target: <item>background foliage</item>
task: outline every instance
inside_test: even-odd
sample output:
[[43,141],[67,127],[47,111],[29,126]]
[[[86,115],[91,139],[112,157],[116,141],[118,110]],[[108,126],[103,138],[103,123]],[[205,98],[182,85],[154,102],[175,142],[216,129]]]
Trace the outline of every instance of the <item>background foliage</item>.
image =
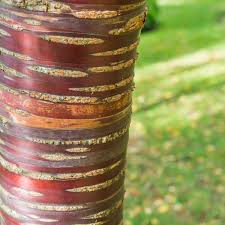
[[225,217],[225,176],[224,172],[225,146],[224,132],[225,76],[225,0],[191,0],[187,1],[179,0],[158,0],[159,13],[157,18],[159,25],[156,30],[143,33],[139,50],[140,54],[136,74],[136,88],[134,102],[134,111],[129,150],[125,215],[126,225],[224,225]]
[[158,16],[159,10],[156,0],[149,0],[147,1],[149,10],[148,12],[146,21],[145,26],[143,30],[144,32],[147,31],[151,30],[155,28],[156,28],[156,27],[158,23]]

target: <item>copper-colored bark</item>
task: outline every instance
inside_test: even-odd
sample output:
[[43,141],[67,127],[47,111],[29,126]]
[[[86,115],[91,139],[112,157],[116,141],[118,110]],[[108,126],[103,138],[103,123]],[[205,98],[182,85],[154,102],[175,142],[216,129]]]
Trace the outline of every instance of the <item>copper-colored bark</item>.
[[141,0],[66,0],[62,1],[44,0],[0,0],[0,152],[0,205],[1,225],[54,225],[77,225],[81,224],[98,225],[122,225],[122,214],[124,190],[124,179],[126,152],[131,111],[131,98],[133,87],[134,66],[140,30],[143,25],[145,17],[145,2]]

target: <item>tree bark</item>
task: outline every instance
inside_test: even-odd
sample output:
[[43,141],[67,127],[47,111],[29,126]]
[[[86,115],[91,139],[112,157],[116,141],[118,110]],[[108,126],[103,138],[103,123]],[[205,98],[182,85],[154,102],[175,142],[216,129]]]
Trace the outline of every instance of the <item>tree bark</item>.
[[0,203],[1,225],[78,225],[82,224],[91,225],[119,225],[123,223],[123,209],[124,187],[126,153],[130,120],[134,70],[139,35],[145,19],[145,2],[141,0],[68,0],[59,1],[47,0],[0,0],[0,148]]

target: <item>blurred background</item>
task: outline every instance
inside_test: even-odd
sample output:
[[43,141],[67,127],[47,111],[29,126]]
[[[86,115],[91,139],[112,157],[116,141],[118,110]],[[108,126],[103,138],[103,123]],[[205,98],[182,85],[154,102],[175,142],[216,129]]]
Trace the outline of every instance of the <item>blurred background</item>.
[[150,10],[147,22],[142,34],[139,50],[139,58],[136,69],[136,88],[134,99],[134,110],[129,149],[125,214],[125,225],[225,225],[225,175],[224,171],[225,159],[225,125],[224,121],[225,101],[225,0],[148,0]]

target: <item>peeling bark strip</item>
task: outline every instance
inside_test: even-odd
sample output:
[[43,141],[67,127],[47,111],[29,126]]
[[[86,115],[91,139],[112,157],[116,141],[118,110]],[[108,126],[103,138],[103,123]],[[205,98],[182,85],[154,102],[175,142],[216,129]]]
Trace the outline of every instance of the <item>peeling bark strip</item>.
[[0,36],[10,36],[10,34],[6,31],[4,29],[0,29]]
[[136,51],[139,41],[139,34],[145,19],[145,2],[141,0],[85,0],[83,5],[80,0],[67,1],[48,0],[0,0],[0,153],[0,207],[1,225],[37,224],[44,225],[123,225],[123,207],[126,152],[131,111],[131,97],[133,88],[134,66],[136,58]]
[[32,11],[36,11],[52,13],[59,14],[65,13],[70,14],[76,17],[84,19],[102,19],[115,17],[121,15],[122,12],[128,12],[137,8],[144,5],[145,1],[142,0],[132,4],[123,5],[119,7],[118,8],[117,10],[101,9],[103,10],[89,9],[76,9],[76,4],[70,4],[52,0],[1,0],[3,3]]
[[60,43],[64,44],[79,45],[87,45],[100,44],[104,42],[104,40],[97,38],[78,38],[72,37],[58,36],[54,36],[46,35],[42,37],[45,40],[52,42]]
[[75,70],[63,69],[58,69],[49,67],[37,66],[29,66],[28,69],[41,73],[46,74],[51,76],[66,77],[84,77],[89,75],[85,72]]

